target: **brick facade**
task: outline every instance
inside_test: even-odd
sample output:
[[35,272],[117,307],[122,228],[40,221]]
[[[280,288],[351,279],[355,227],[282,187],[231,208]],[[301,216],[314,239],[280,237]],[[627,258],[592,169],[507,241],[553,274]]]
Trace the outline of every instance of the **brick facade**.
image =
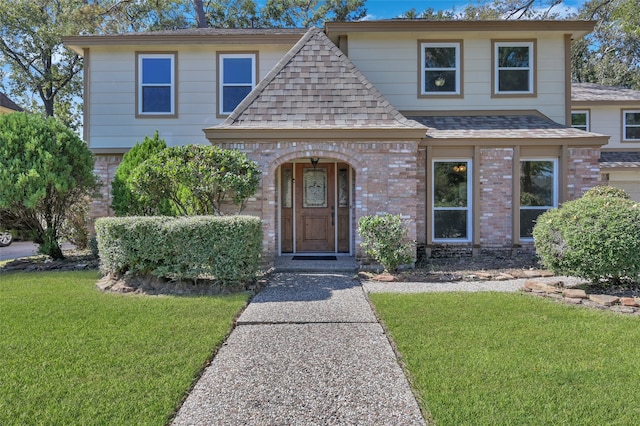
[[[430,214],[427,210],[427,187],[430,183],[426,173],[426,149],[413,142],[385,142],[301,141],[216,143],[222,148],[239,150],[258,163],[262,171],[262,184],[258,192],[248,200],[243,214],[259,216],[263,221],[265,261],[270,264],[278,254],[279,226],[278,183],[277,179],[279,168],[284,162],[305,161],[312,157],[347,163],[351,166],[353,181],[351,249],[359,260],[365,257],[359,247],[360,240],[356,230],[357,221],[362,216],[382,213],[401,214],[409,223],[409,238],[417,241],[419,247],[428,246],[427,256],[471,256],[473,247],[479,248],[478,254],[511,252],[514,248],[513,214],[517,204],[513,200],[514,180],[514,147],[490,147],[480,149],[477,164],[473,164],[479,178],[474,184],[480,197],[473,200],[477,217],[472,218],[480,239],[471,243],[428,244],[425,231],[430,224]],[[566,199],[580,198],[583,192],[599,183],[599,150],[591,148],[569,148],[566,152],[566,170],[558,169],[562,180],[566,181]],[[101,197],[93,201],[90,214],[92,219],[112,215],[110,185],[122,155],[95,155],[95,171],[103,183],[100,191]],[[533,245],[524,242],[519,250]]]
[[599,161],[600,153],[600,149],[588,148],[568,148],[568,155],[569,159],[568,164],[568,170],[566,171],[567,193],[567,199],[572,200],[580,197],[588,190],[599,183],[600,175],[600,166]]
[[[263,221],[265,259],[274,259],[277,254],[278,231],[277,178],[278,166],[297,159],[306,160],[311,157],[316,157],[348,163],[354,171],[354,190],[352,204],[353,224],[362,216],[383,213],[400,214],[409,221],[409,239],[416,240],[416,224],[424,222],[424,215],[418,215],[417,178],[417,143],[407,142],[345,142],[335,141],[319,142],[289,141],[288,142],[216,143],[222,148],[237,149],[259,164],[263,172],[262,179],[262,186],[256,196],[249,200],[243,213],[261,216]],[[359,248],[360,240],[353,226],[352,246],[358,259],[364,257]]]
[[513,239],[512,231],[513,213],[513,148],[488,148],[480,150],[479,178],[480,192],[480,200],[476,200],[480,205],[480,215],[479,219],[480,233],[480,245],[486,248],[511,247]]
[[89,213],[90,221],[90,233],[94,234],[93,224],[98,217],[114,216],[114,212],[111,208],[111,183],[115,175],[115,171],[122,160],[123,154],[114,154],[112,155],[94,155],[94,172],[99,178],[101,185],[99,191],[99,196],[93,199]]

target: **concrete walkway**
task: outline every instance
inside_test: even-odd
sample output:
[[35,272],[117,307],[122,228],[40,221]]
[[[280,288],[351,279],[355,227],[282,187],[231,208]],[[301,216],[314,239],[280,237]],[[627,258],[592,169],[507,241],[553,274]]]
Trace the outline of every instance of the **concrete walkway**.
[[372,312],[360,283],[350,274],[301,274],[278,273],[271,277],[269,286],[255,297],[238,320],[237,326],[196,385],[175,418],[173,425],[424,425],[417,403],[387,338]]

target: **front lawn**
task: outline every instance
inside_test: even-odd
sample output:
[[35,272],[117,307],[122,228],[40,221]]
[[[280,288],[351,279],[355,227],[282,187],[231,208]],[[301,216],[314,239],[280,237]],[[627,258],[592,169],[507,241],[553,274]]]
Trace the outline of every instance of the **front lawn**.
[[27,424],[114,424],[161,425],[166,423],[188,391],[193,381],[230,331],[234,318],[246,304],[247,294],[212,297],[188,297],[103,294],[94,287],[99,275],[95,272],[41,272],[6,274],[0,275],[0,425]]
[[547,300],[519,294],[479,293],[403,294],[371,294],[370,298],[395,343],[425,412],[439,425],[551,425],[636,425],[640,418],[640,318],[564,305]]

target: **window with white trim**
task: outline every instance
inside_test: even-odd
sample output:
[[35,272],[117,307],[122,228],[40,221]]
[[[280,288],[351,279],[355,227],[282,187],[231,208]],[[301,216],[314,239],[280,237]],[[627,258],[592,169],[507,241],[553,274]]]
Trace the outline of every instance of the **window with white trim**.
[[175,54],[150,54],[138,54],[138,100],[137,111],[139,115],[175,115]]
[[220,54],[219,59],[219,113],[222,115],[227,115],[231,113],[245,97],[249,94],[256,84],[256,54]]
[[534,94],[534,42],[494,42],[494,55],[495,59],[494,70],[495,94]]
[[558,203],[558,175],[557,171],[558,163],[557,159],[522,159],[520,162],[520,238],[526,240],[532,238],[532,234],[537,218],[543,213],[552,208],[557,207]]
[[585,110],[575,110],[571,112],[571,127],[586,131],[589,131],[589,111]]
[[640,110],[628,110],[623,112],[623,141],[640,141]]
[[472,223],[471,216],[471,182],[469,178],[471,174],[471,159],[466,159],[433,160],[433,177],[432,181],[433,189],[433,199],[432,224],[433,240],[437,242],[466,242],[471,241],[471,227]]
[[454,42],[423,42],[421,46],[421,95],[428,95],[455,94],[460,94],[461,78],[460,63],[460,43]]

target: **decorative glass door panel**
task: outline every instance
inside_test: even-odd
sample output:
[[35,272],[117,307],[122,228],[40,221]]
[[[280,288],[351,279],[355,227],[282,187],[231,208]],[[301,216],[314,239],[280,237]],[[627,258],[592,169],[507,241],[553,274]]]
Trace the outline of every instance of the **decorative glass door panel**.
[[283,253],[292,253],[294,249],[293,240],[294,225],[293,224],[294,219],[293,214],[293,186],[294,182],[293,177],[293,164],[290,163],[282,165],[281,169],[281,225],[281,249]]
[[303,184],[304,188],[303,205],[304,208],[327,208],[327,169],[323,167],[322,168],[310,169],[304,169],[303,177],[304,175]]
[[318,164],[314,167],[310,164],[295,164],[296,218],[296,229],[295,236],[297,252],[335,252],[335,228],[336,224],[335,209],[335,168],[333,163]]

